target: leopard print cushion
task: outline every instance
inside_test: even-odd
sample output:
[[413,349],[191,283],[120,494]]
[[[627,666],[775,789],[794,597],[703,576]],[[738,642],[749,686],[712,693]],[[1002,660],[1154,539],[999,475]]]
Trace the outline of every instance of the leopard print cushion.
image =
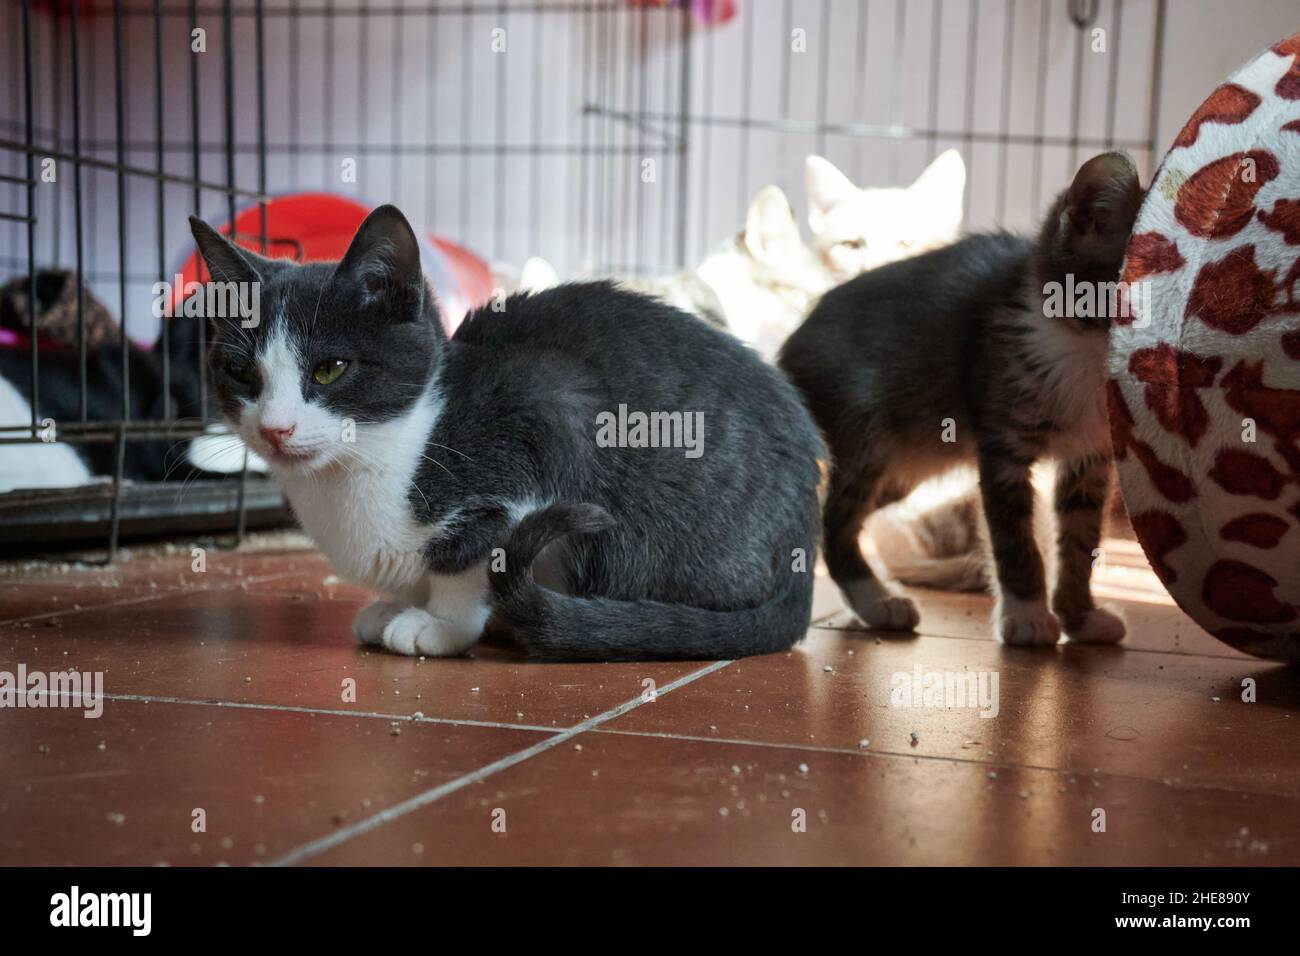
[[1111,334],[1109,399],[1113,440],[1125,502],[1146,555],[1175,600],[1197,622],[1226,643],[1260,657],[1300,663],[1300,74],[1299,34],[1258,55],[1212,93],[1182,130],[1158,171],[1129,242],[1123,276],[1130,317],[1116,321]]

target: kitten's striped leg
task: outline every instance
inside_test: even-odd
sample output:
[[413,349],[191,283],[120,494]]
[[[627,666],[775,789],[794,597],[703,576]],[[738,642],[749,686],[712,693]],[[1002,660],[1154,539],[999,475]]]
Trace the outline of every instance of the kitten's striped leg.
[[865,521],[878,504],[883,475],[881,470],[870,468],[864,473],[852,469],[836,467],[833,471],[823,516],[824,528],[824,552],[829,570],[845,601],[864,624],[872,628],[911,631],[919,624],[919,615],[911,598],[894,594],[876,577],[861,553],[859,538]]
[[1102,521],[1110,483],[1109,458],[1099,455],[1064,463],[1059,468],[1055,492],[1055,507],[1058,518],[1058,573],[1052,599],[1052,606],[1070,640],[1087,643],[1116,643],[1124,637],[1126,629],[1122,618],[1112,609],[1095,607],[1090,587],[1090,579],[1095,556],[1100,543]]
[[1047,606],[1044,567],[1033,533],[1034,494],[1031,479],[1032,459],[999,443],[987,443],[979,448],[980,489],[997,571],[997,601],[994,614],[995,634],[999,640],[1012,645],[1053,645],[1060,637],[1060,624]]

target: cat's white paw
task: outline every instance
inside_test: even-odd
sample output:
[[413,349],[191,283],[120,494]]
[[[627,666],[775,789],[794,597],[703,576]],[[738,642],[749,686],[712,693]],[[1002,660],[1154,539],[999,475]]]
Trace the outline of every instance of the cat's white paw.
[[1066,634],[1068,640],[1075,643],[1102,644],[1112,644],[1120,642],[1126,634],[1126,623],[1116,608],[1108,605],[1091,609],[1080,627]]
[[892,594],[876,580],[851,582],[842,588],[842,595],[859,619],[869,628],[902,631],[913,631],[919,623],[919,614],[913,601],[909,597]]
[[1051,646],[1058,642],[1061,631],[1059,621],[1044,601],[1024,601],[1004,595],[999,601],[995,613],[995,635],[998,640],[1009,645],[1020,646]]
[[452,656],[461,653],[474,643],[477,637],[447,621],[436,618],[423,609],[411,607],[403,610],[391,619],[383,629],[381,644],[392,652],[409,656]]
[[404,610],[408,606],[398,602],[383,600],[378,600],[361,609],[353,619],[352,628],[354,635],[359,642],[365,644],[381,644],[385,628],[392,619]]

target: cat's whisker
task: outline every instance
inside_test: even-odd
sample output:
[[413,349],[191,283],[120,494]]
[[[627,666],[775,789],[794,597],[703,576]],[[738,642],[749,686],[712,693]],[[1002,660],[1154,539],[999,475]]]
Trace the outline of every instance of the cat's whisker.
[[473,462],[473,459],[469,456],[451,447],[435,442],[430,441],[426,443],[435,447],[441,448],[458,455],[468,461]]
[[445,465],[428,455],[420,454],[419,457],[425,460],[437,465],[445,471],[448,475],[454,479],[454,475]]

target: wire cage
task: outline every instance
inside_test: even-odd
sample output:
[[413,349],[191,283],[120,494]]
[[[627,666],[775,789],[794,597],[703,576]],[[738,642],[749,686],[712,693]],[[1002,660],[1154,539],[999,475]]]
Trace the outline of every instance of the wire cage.
[[[754,191],[773,182],[800,205],[804,154],[824,154],[862,185],[906,184],[938,151],[956,146],[967,162],[966,227],[1028,228],[1089,151],[1125,147],[1148,177],[1155,160],[1165,0],[596,0],[394,0],[372,3],[338,0],[7,0],[0,18],[5,54],[0,79],[0,286],[13,293],[0,323],[0,450],[10,456],[72,446],[88,464],[86,480],[72,487],[26,489],[9,481],[0,497],[0,547],[31,551],[64,541],[107,543],[110,561],[125,536],[158,532],[232,534],[286,519],[283,501],[271,482],[242,466],[225,478],[187,471],[174,451],[214,426],[203,366],[203,332],[193,353],[179,353],[156,306],[155,283],[170,280],[193,250],[185,218],[192,213],[217,224],[251,220],[264,249],[283,255],[285,238],[268,233],[266,205],[288,194],[324,193],[369,205],[394,201],[419,228],[500,268],[544,255],[562,276],[653,275],[690,268],[740,226]],[[37,326],[44,282],[64,306],[66,342],[49,349]],[[148,450],[167,465],[161,475],[134,475],[133,455]],[[196,387],[188,416],[175,392],[182,380]],[[145,384],[162,400],[136,401]]]

